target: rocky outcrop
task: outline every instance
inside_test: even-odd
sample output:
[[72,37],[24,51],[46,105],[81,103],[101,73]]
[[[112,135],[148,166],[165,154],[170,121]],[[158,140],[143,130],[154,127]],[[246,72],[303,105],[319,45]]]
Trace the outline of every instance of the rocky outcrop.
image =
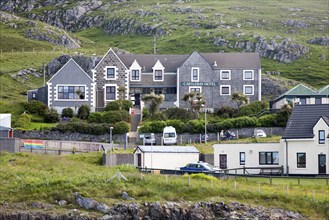
[[53,75],[72,58],[85,72],[91,76],[91,70],[93,67],[93,59],[90,57],[85,56],[81,55],[72,56],[68,55],[61,55],[61,56],[51,61],[47,64],[48,70],[47,74],[51,76]]
[[290,63],[298,59],[305,54],[309,52],[309,48],[305,46],[294,43],[291,39],[287,38],[280,41],[282,42],[276,42],[282,38],[276,37],[277,38],[269,41],[264,37],[258,36],[252,36],[256,41],[245,41],[247,40],[233,42],[226,40],[223,36],[219,36],[214,39],[214,44],[218,46],[228,47],[232,48],[241,49],[246,52],[257,52],[263,57],[269,58],[285,63]]
[[317,37],[319,38],[314,38],[309,40],[308,43],[311,44],[321,45],[325,46],[329,46],[329,38],[325,37]]
[[[188,204],[172,202],[161,203],[159,202],[146,203],[139,204],[134,202],[130,203],[120,203],[112,206],[108,206],[91,199],[82,197],[78,194],[75,194],[75,201],[78,206],[86,210],[92,210],[98,212],[100,216],[96,218],[104,220],[111,219],[121,220],[128,219],[182,219],[197,220],[206,219],[210,220],[215,219],[307,219],[299,213],[277,208],[268,208],[245,205],[237,202],[234,202],[227,204],[223,202],[199,202],[192,204],[188,203]],[[46,212],[47,209],[43,211],[28,211],[29,207],[25,207],[25,211],[7,211],[4,208],[0,213],[0,219],[46,219],[50,220],[61,219],[96,219],[95,214],[91,217],[88,213],[78,209],[72,209],[65,214],[60,214],[56,215],[54,212]]]

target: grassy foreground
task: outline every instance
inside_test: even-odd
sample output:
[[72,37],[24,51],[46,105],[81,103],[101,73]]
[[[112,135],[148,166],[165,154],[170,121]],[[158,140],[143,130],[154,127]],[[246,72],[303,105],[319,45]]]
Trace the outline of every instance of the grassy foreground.
[[[190,186],[187,176],[170,176],[147,174],[141,174],[132,166],[105,167],[101,165],[102,153],[90,153],[86,154],[58,156],[52,155],[40,155],[20,153],[13,154],[4,153],[0,154],[0,204],[9,203],[31,202],[36,201],[55,205],[55,200],[64,200],[68,201],[67,209],[77,208],[73,198],[73,192],[78,192],[85,196],[110,205],[115,203],[122,202],[121,191],[125,191],[138,202],[167,201],[183,202],[208,201],[222,201],[226,202],[237,201],[246,204],[283,208],[298,212],[313,219],[329,218],[329,207],[328,188],[326,181],[320,180],[307,181],[301,180],[300,185],[290,180],[274,179],[272,185],[265,179],[238,178],[234,184],[234,178],[225,180],[199,174],[191,175]],[[119,170],[124,174],[128,181],[108,180]],[[64,211],[62,207],[53,211]]]

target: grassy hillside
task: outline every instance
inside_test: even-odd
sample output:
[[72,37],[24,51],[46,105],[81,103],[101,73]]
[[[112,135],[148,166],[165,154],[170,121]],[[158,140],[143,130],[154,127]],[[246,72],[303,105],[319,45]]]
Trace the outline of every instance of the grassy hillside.
[[[260,206],[281,208],[299,212],[312,219],[322,219],[328,217],[328,187],[325,180],[310,180],[300,179],[300,184],[294,179],[287,179],[273,178],[272,186],[267,178],[247,178],[237,178],[236,191],[234,187],[234,178],[226,179],[218,179],[203,175],[191,175],[190,187],[187,176],[168,176],[168,183],[164,175],[141,174],[132,166],[105,167],[101,165],[102,153],[93,153],[61,156],[55,155],[37,155],[21,153],[11,154],[2,153],[0,157],[0,176],[1,182],[0,187],[1,207],[5,204],[15,204],[16,209],[32,202],[38,202],[52,205],[48,211],[65,213],[75,208],[79,208],[74,201],[73,193],[78,192],[84,196],[109,205],[122,202],[121,192],[125,191],[134,198],[136,203],[158,201],[162,202],[169,201],[184,203],[189,203],[199,201],[219,201],[229,202],[233,201]],[[121,171],[128,181],[109,180],[117,171]],[[55,200],[67,200],[68,206],[57,206]],[[213,182],[211,186],[211,178]]]
[[[109,23],[116,19],[120,21],[133,21],[132,23],[158,28],[155,30],[164,30],[166,34],[157,37],[157,53],[165,54],[178,53],[190,53],[194,51],[207,52],[226,51],[224,52],[241,51],[233,48],[216,46],[213,42],[215,38],[220,36],[231,42],[244,40],[253,41],[255,36],[263,36],[268,41],[275,40],[279,42],[285,38],[291,39],[293,43],[310,47],[310,52],[303,56],[298,60],[289,64],[285,64],[262,57],[263,74],[270,70],[280,72],[280,78],[293,79],[317,88],[329,84],[328,72],[329,66],[329,60],[328,46],[311,45],[306,42],[311,39],[317,37],[329,37],[328,30],[328,20],[327,1],[293,0],[288,1],[278,0],[222,0],[184,1],[162,0],[156,2],[143,0],[144,1],[127,1],[126,3],[110,4],[106,10],[98,10],[90,12],[87,16],[94,16],[101,15],[105,17],[105,24]],[[141,35],[126,30],[126,34],[120,34],[105,33],[103,27],[80,30],[70,34],[81,41],[81,49],[67,49],[63,47],[53,45],[47,42],[33,40],[25,38],[25,32],[28,28],[28,20],[21,17],[19,21],[14,22],[18,25],[14,28],[6,23],[0,23],[0,47],[1,51],[0,62],[0,76],[3,83],[0,87],[0,93],[5,100],[25,100],[23,95],[26,90],[42,86],[43,80],[31,77],[23,82],[8,78],[23,68],[33,68],[40,70],[43,63],[47,63],[56,57],[63,53],[73,54],[79,52],[89,55],[96,53],[100,57],[111,47],[116,47],[134,53],[153,53],[153,37],[152,33]],[[59,8],[48,6],[35,9],[29,13],[41,14],[45,10],[55,10]],[[80,1],[71,1],[64,8],[75,7]],[[28,12],[19,14],[26,17]],[[42,23],[38,21],[38,27],[42,27]],[[104,4],[112,1],[104,0]],[[125,27],[119,27],[124,31]]]

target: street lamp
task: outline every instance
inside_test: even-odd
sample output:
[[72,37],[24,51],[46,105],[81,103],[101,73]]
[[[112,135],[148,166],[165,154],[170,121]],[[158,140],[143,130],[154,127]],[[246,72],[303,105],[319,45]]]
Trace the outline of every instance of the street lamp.
[[112,133],[113,127],[110,127],[110,166],[112,166],[112,146],[113,148],[112,144],[113,140],[112,142]]

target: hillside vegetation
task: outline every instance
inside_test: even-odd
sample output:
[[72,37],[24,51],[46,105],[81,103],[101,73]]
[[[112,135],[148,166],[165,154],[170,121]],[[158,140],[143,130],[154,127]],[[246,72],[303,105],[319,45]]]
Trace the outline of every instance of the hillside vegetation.
[[[328,40],[328,29],[329,17],[326,0],[311,1],[307,0],[252,0],[248,1],[240,0],[223,0],[217,1],[207,0],[197,1],[181,0],[139,1],[112,1],[108,0],[98,1],[4,1],[0,2],[1,22],[0,47],[1,51],[0,64],[0,101],[23,100],[26,90],[42,86],[43,81],[34,77],[28,77],[23,82],[19,79],[9,79],[11,75],[16,74],[20,69],[33,68],[42,73],[42,64],[48,62],[63,53],[73,54],[77,52],[89,55],[96,54],[101,57],[110,47],[116,47],[132,53],[153,53],[154,47],[154,34],[157,38],[157,53],[163,54],[201,52],[212,52],[253,51],[255,43],[264,44],[270,48],[274,48],[271,54],[264,53],[262,60],[263,73],[272,73],[276,77],[295,80],[312,86],[317,89],[329,83],[328,72],[328,45],[309,44],[310,40],[323,37]],[[279,62],[278,57],[288,54],[289,59]],[[276,46],[280,46],[282,51],[277,51]],[[287,83],[287,87],[292,86]]]

